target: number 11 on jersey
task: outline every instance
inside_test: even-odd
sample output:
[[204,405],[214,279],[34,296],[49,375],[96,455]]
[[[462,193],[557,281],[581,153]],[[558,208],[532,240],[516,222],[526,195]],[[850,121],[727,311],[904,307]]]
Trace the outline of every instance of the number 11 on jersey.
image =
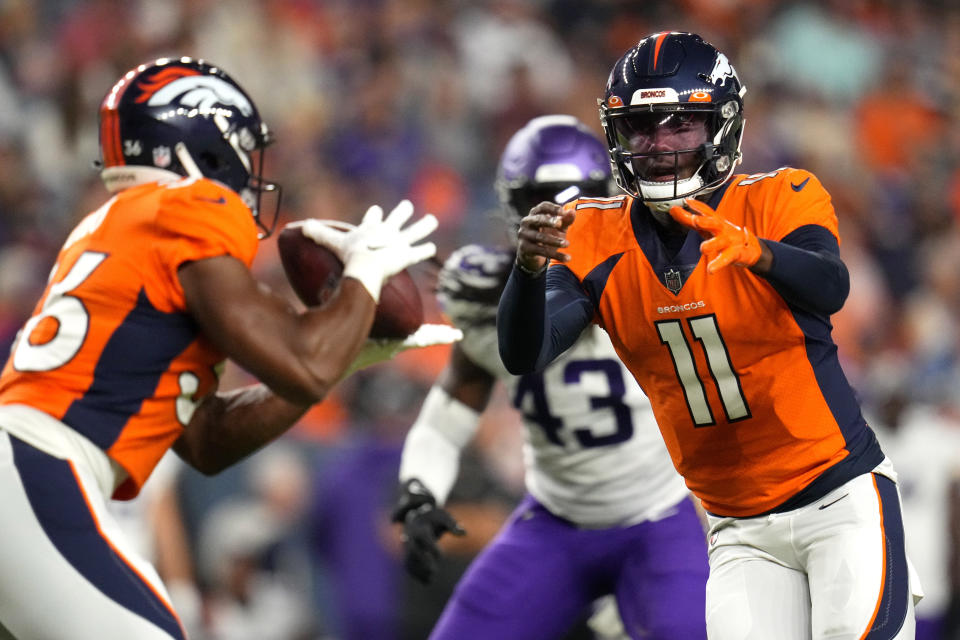
[[[733,422],[750,417],[750,411],[743,393],[739,378],[734,370],[725,344],[720,334],[714,314],[687,319],[690,332],[703,349],[711,376],[716,387],[728,422]],[[695,427],[715,426],[716,421],[706,397],[706,393],[693,356],[692,347],[685,334],[680,320],[655,322],[662,343],[668,347]]]

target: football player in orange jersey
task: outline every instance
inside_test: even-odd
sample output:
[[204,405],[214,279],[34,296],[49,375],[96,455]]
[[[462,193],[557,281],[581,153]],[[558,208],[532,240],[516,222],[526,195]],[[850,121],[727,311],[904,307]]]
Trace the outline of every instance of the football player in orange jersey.
[[[312,219],[302,226],[305,234],[336,252],[345,264],[341,292],[324,307],[297,312],[287,301],[263,289],[248,270],[257,250],[258,229],[270,233],[259,214],[260,193],[276,188],[261,178],[263,148],[272,140],[251,99],[225,72],[201,60],[160,59],[129,71],[108,91],[100,110],[101,175],[113,196],[77,226],[63,246],[43,297],[18,337],[0,379],[0,615],[0,635],[27,638],[171,640],[185,635],[154,568],[134,553],[105,506],[109,499],[135,497],[163,453],[172,447],[190,465],[207,474],[217,473],[282,434],[360,360],[392,355],[398,348],[452,340],[454,335],[429,326],[402,344],[366,346],[381,286],[387,277],[434,254],[435,246],[423,240],[437,225],[429,214],[407,226],[413,205],[403,201],[384,220],[380,207],[372,207],[356,228]],[[217,391],[218,372],[228,356],[265,383],[224,393]]]
[[[688,490],[674,469],[656,425],[649,402],[617,357],[607,334],[597,326],[587,329],[569,350],[543,370],[520,376],[508,375],[496,351],[496,307],[516,252],[512,244],[502,247],[468,245],[451,254],[438,278],[438,297],[448,318],[464,333],[406,437],[400,466],[401,496],[393,518],[404,525],[405,568],[426,583],[439,568],[438,540],[445,532],[464,533],[444,506],[458,474],[461,451],[475,434],[498,379],[523,417],[526,494],[496,537],[471,564],[429,636],[431,640],[490,638],[516,640],[560,637],[592,608],[591,625],[605,619],[618,622],[617,636],[655,640],[704,640],[706,633],[703,617],[707,565],[702,525]],[[607,196],[614,188],[605,146],[576,117],[546,114],[530,121],[513,135],[502,154],[496,184],[508,230],[513,234],[522,216],[543,198],[562,202],[575,197]],[[549,611],[549,615],[530,615],[531,609]]]
[[838,221],[828,194],[815,175],[789,167],[753,175],[735,175],[743,129],[743,87],[727,57],[694,34],[662,31],[643,39],[615,63],[599,110],[618,184],[625,193],[611,199],[537,204],[521,222],[516,261],[498,308],[498,336],[503,363],[514,375],[540,369],[567,349],[587,326],[596,322],[608,332],[617,352],[647,394],[674,464],[708,512],[710,568],[705,614],[711,640],[905,639],[914,637],[914,604],[922,592],[906,556],[896,474],[862,415],[854,393],[843,374],[831,336],[830,315],[840,309],[849,290],[848,272],[839,255]]

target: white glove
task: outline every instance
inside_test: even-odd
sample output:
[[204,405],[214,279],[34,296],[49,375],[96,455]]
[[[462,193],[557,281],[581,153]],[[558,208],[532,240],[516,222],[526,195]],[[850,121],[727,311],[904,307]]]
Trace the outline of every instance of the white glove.
[[436,324],[423,324],[414,333],[403,339],[368,339],[358,355],[343,376],[348,376],[360,369],[391,359],[400,353],[408,349],[425,347],[456,342],[464,337],[462,331],[450,325]]
[[317,243],[332,250],[344,264],[343,276],[358,279],[378,303],[381,288],[386,279],[411,265],[434,256],[437,248],[433,242],[415,243],[424,239],[438,227],[438,220],[431,214],[427,214],[405,228],[401,229],[414,213],[413,204],[408,200],[402,200],[384,219],[382,208],[378,205],[370,206],[358,227],[336,221],[329,221],[312,219],[303,221],[300,226],[303,234]]

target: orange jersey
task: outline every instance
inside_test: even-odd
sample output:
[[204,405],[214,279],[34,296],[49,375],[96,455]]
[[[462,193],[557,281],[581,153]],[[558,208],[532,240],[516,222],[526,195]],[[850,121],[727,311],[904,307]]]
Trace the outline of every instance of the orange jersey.
[[[699,249],[702,238],[691,230],[675,257],[666,251],[655,230],[652,217],[643,206],[627,196],[605,200],[582,199],[566,205],[577,213],[568,233],[570,261],[566,265],[595,300],[596,322],[608,331],[618,353],[648,395],[675,466],[709,512],[742,517],[763,513],[782,505],[842,461],[876,464],[883,457],[839,366],[827,316],[806,313],[791,306],[768,281],[744,268],[731,266],[709,275]],[[734,176],[714,206],[723,217],[765,239],[778,241],[804,225],[820,225],[838,237],[838,222],[829,196],[815,176],[805,171],[787,168],[766,174]]]
[[251,212],[234,191],[207,179],[185,179],[170,183],[141,185],[122,191],[78,224],[60,251],[45,292],[20,335],[0,377],[0,404],[23,404],[41,410],[77,431],[103,450],[130,476],[113,494],[117,499],[134,497],[158,461],[180,435],[198,400],[217,387],[217,367],[225,358],[204,339],[188,311],[176,270],[185,262],[223,255],[233,256],[250,266],[257,250],[257,232]]

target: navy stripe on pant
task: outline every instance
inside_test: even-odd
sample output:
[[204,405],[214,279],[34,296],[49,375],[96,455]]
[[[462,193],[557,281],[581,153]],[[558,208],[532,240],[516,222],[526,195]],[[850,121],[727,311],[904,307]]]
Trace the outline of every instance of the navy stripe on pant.
[[49,539],[67,561],[96,588],[123,607],[148,620],[177,640],[185,640],[185,636],[175,615],[153,590],[113,548],[101,534],[69,462],[49,455],[10,435],[16,467],[35,515]]

